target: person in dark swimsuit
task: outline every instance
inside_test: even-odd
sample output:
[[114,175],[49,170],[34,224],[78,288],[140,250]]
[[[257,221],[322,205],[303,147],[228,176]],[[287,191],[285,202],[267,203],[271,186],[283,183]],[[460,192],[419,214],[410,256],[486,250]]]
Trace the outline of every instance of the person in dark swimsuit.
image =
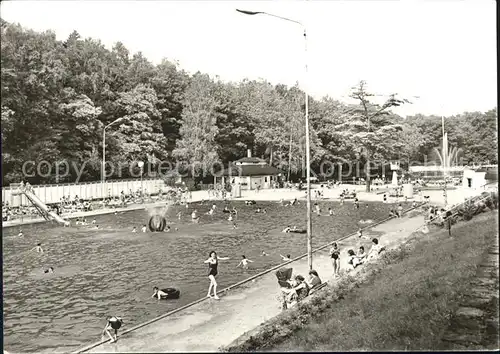
[[208,276],[210,280],[210,283],[207,295],[207,297],[212,297],[210,294],[213,286],[213,294],[214,294],[213,298],[218,300],[219,298],[217,295],[217,283],[215,279],[218,273],[218,260],[227,260],[230,258],[228,257],[218,257],[215,251],[211,251],[209,255],[209,258],[203,263],[207,263],[209,267],[209,271]]
[[332,263],[334,270],[334,277],[335,277],[339,276],[340,264],[340,257],[339,259],[340,254],[340,250],[337,243],[335,241],[332,245],[332,247],[330,250],[330,255],[332,262]]
[[[117,341],[117,337],[118,329],[120,329],[122,324],[123,324],[123,320],[119,317],[113,316],[107,318],[107,323],[102,333],[102,337],[106,332],[110,338],[112,343]],[[114,331],[114,338],[109,331],[111,329],[115,330]]]
[[54,269],[53,267],[49,267],[49,268],[44,270],[44,273],[54,273]]

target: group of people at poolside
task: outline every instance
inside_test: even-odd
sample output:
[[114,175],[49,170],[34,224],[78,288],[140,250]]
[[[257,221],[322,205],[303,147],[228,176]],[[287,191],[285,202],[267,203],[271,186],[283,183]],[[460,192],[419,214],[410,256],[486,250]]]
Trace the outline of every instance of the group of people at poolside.
[[313,269],[308,272],[308,280],[299,274],[295,276],[292,280],[287,280],[285,283],[286,287],[284,287],[282,283],[280,283],[283,296],[281,300],[283,308],[284,309],[294,306],[297,303],[305,298],[322,283],[317,271]]
[[[352,249],[347,250],[347,262],[350,268],[348,270],[354,269],[358,266],[367,262],[377,257],[385,248],[379,244],[378,238],[372,238],[372,245],[369,252],[365,252],[364,246],[360,246],[357,253]],[[334,277],[338,277],[340,269],[340,262],[341,252],[337,242],[334,242],[330,250],[330,255],[332,263],[333,269]],[[361,237],[362,233],[360,234],[358,231],[358,236]]]
[[[208,277],[210,281],[207,296],[214,299],[220,299],[217,295],[217,286],[216,277],[218,273],[218,265],[220,260],[229,260],[229,257],[219,257],[215,251],[211,251],[207,260],[203,262],[208,265]],[[240,261],[236,267],[241,267],[244,269],[249,269],[249,263],[255,262],[251,260],[244,255],[242,255]],[[291,261],[291,255],[287,254],[286,256],[280,255],[283,261]],[[261,256],[269,256],[269,254],[262,250]],[[213,296],[211,295],[213,290]]]

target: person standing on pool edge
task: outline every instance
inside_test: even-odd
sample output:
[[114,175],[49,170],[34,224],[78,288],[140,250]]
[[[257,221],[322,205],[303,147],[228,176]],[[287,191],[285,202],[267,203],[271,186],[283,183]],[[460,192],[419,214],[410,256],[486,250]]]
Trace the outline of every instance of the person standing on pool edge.
[[212,297],[210,294],[213,286],[213,294],[214,294],[213,298],[218,300],[219,298],[217,295],[217,283],[215,279],[218,273],[218,269],[217,268],[218,264],[218,260],[227,260],[230,258],[228,257],[218,257],[216,252],[212,250],[209,254],[209,258],[203,263],[208,263],[209,268],[209,272],[208,276],[210,280],[210,283],[207,295],[207,297]]
[[[123,324],[123,320],[119,317],[113,316],[111,316],[107,318],[107,323],[102,333],[102,337],[106,332],[110,338],[112,343],[117,341],[117,337],[118,329],[120,329],[122,324]],[[114,331],[114,338],[109,331],[111,329],[115,330]]]

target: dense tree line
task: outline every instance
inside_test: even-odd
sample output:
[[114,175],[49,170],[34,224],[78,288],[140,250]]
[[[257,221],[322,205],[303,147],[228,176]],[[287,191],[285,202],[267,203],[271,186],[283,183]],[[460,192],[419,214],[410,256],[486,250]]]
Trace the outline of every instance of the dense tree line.
[[[3,185],[19,181],[23,175],[23,164],[27,161],[69,162],[70,173],[57,182],[74,181],[82,168],[81,181],[99,180],[102,157],[102,128],[122,117],[121,121],[106,131],[106,159],[124,167],[114,170],[113,178],[130,176],[128,165],[131,161],[143,160],[147,163],[149,170],[156,171],[162,161],[177,162],[183,168],[194,168],[195,175],[214,163],[226,164],[244,156],[248,147],[257,155],[295,176],[305,169],[304,94],[297,86],[272,85],[265,81],[224,82],[199,72],[191,76],[168,59],[155,66],[140,53],[131,54],[122,43],[116,43],[110,51],[97,39],[84,39],[75,31],[64,41],[58,41],[53,31],[38,33],[1,20],[1,70],[2,169]],[[352,89],[352,96],[359,104],[348,105],[327,97],[320,100],[309,98],[312,164],[314,170],[318,170],[323,160],[337,163],[397,159],[420,161],[435,159],[433,149],[441,143],[441,117],[417,115],[403,118],[391,112],[391,108],[410,102],[390,95],[383,105],[374,104],[366,83],[362,82]],[[461,149],[459,156],[466,162],[497,162],[496,108],[486,112],[473,112],[445,118],[450,144]],[[53,167],[49,176],[37,175],[26,179],[34,184],[56,182],[56,173]],[[34,165],[30,164],[25,171],[31,174]]]

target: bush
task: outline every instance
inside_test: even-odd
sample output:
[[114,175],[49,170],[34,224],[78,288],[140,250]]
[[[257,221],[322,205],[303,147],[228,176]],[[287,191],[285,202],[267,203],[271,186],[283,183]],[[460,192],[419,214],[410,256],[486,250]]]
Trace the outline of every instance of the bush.
[[466,201],[457,211],[459,216],[461,216],[464,221],[468,221],[472,219],[474,215],[476,215],[477,214],[479,209],[478,208],[473,201]]

